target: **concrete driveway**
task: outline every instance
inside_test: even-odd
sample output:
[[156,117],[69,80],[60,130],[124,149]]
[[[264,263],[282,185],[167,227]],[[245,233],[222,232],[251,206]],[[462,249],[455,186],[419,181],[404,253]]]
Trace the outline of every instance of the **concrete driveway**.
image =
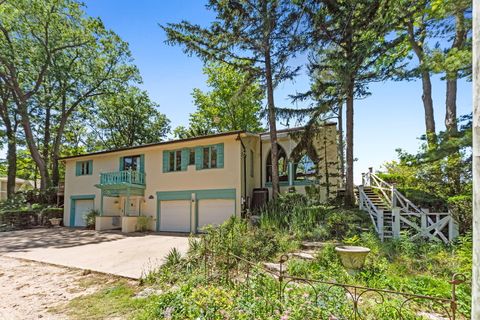
[[138,279],[150,271],[159,267],[170,250],[176,247],[183,255],[188,249],[188,237],[153,234],[124,234],[117,232],[98,232],[91,230],[60,228],[35,229],[7,232],[0,232],[0,254],[8,257],[24,259],[64,266],[108,273],[130,278]]

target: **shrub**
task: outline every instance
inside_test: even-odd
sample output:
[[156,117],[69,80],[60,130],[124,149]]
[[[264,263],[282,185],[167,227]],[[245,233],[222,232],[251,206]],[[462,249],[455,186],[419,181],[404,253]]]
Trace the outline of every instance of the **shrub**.
[[453,218],[459,225],[459,230],[460,234],[464,235],[472,230],[472,214],[473,210],[472,205],[472,198],[471,194],[467,195],[463,195],[451,197],[447,199],[449,210]]
[[43,225],[47,225],[51,222],[48,221],[53,218],[57,218],[61,219],[63,218],[64,208],[48,207],[41,210],[39,220],[40,218],[40,224]]
[[36,211],[26,210],[6,210],[1,212],[0,213],[0,224],[4,224],[12,228],[17,229],[23,229],[38,225],[39,221],[38,220],[38,214]]
[[93,209],[89,211],[85,217],[85,219],[86,227],[89,229],[95,229],[95,223],[96,217],[100,215],[100,212],[97,210]]
[[148,216],[140,216],[137,218],[136,229],[136,230],[142,232],[146,232],[149,228],[150,224],[151,226],[152,217]]

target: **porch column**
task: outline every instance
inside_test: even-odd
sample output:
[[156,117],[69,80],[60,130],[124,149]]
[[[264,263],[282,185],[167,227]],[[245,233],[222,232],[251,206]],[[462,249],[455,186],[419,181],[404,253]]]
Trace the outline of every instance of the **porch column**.
[[125,205],[124,212],[124,216],[128,216],[128,214],[130,206],[130,187],[127,187],[127,191]]
[[473,158],[473,222],[473,252],[472,275],[471,283],[472,283],[472,305],[471,319],[480,319],[480,3],[477,1],[473,1],[473,30],[472,34],[473,42],[473,94]]
[[287,170],[288,174],[288,180],[289,186],[293,186],[294,184],[294,166],[293,162],[289,161],[288,164]]

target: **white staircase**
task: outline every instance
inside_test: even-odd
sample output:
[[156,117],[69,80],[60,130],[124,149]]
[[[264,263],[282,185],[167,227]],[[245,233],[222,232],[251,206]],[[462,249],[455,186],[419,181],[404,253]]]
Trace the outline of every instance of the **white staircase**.
[[357,186],[356,192],[359,208],[369,214],[376,231],[382,241],[389,238],[396,238],[400,237],[401,232],[408,234],[411,239],[426,238],[430,240],[438,240],[448,243],[458,236],[458,227],[449,213],[431,213],[424,209],[419,208],[396,189],[394,185],[389,184],[373,173],[372,167],[367,173],[362,174],[362,185]]

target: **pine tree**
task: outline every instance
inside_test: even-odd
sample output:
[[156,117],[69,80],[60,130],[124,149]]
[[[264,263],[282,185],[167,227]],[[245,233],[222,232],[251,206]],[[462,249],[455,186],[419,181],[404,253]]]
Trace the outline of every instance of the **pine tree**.
[[268,120],[270,133],[272,164],[272,189],[274,199],[279,192],[278,155],[274,93],[275,87],[284,80],[291,79],[297,74],[299,68],[292,68],[288,65],[289,61],[301,47],[302,43],[299,38],[301,22],[299,8],[290,1],[286,0],[233,0],[227,1],[209,0],[207,8],[216,12],[216,19],[206,28],[184,21],[180,23],[171,23],[161,27],[166,31],[169,44],[179,44],[184,46],[184,51],[189,54],[195,54],[206,61],[220,61],[234,66],[248,73],[253,77],[259,79],[266,91]]

